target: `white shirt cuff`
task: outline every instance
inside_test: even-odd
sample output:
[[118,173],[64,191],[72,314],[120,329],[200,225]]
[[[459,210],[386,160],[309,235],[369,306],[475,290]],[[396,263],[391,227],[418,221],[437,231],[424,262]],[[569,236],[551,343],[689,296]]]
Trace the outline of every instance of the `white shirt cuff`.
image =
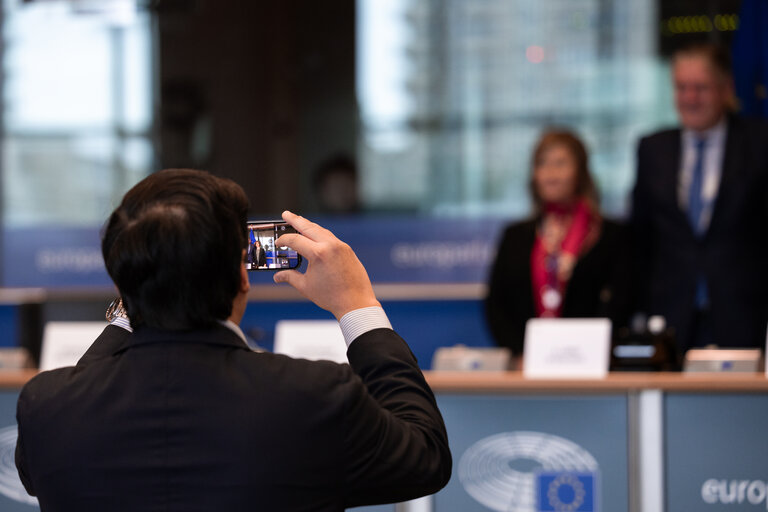
[[133,332],[129,319],[120,316],[116,316],[113,320],[109,322],[112,325],[119,327],[128,331]]
[[384,328],[393,329],[382,307],[376,306],[372,306],[351,311],[345,314],[339,321],[340,326],[346,343],[348,347],[356,338],[369,331],[380,328]]

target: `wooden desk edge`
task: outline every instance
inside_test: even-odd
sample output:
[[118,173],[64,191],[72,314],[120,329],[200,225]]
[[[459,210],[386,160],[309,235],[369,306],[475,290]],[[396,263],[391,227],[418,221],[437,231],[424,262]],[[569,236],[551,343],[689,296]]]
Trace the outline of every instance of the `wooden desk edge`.
[[[622,393],[630,391],[653,390],[691,392],[768,392],[768,378],[762,373],[738,374],[698,373],[694,374],[674,373],[612,373],[604,379],[525,379],[520,372],[444,372],[428,371],[424,373],[428,383],[436,393],[464,393],[468,394],[491,393],[511,394],[520,393]],[[0,389],[19,389],[38,373],[37,369],[10,370],[0,370]]]
[[763,373],[736,374],[710,373],[632,373],[628,372],[612,373],[602,379],[525,379],[520,372],[439,372],[431,371],[424,373],[427,381],[436,393],[501,393],[505,394],[524,393],[580,393],[584,392],[597,393],[622,393],[632,391],[653,390],[691,392],[768,392],[768,380]]
[[0,369],[0,389],[20,389],[32,378],[40,372],[36,369],[30,369],[14,370]]

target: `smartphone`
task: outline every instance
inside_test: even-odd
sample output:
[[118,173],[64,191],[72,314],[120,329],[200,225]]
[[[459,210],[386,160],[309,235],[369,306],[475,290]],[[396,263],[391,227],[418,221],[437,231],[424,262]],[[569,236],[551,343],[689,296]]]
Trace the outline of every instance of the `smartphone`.
[[295,251],[285,246],[275,247],[275,241],[282,235],[288,233],[297,233],[294,228],[282,220],[267,220],[265,221],[248,221],[247,225],[248,247],[245,260],[246,268],[251,271],[262,270],[274,270],[295,269],[301,265],[302,257]]

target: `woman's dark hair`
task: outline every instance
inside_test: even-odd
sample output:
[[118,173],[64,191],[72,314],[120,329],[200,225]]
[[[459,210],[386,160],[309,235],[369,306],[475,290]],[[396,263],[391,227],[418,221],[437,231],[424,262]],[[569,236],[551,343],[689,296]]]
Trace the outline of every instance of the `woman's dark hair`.
[[210,326],[218,320],[227,319],[231,313],[233,300],[240,288],[240,268],[242,264],[242,250],[247,247],[246,227],[248,200],[242,188],[230,180],[214,176],[205,172],[185,169],[170,169],[151,174],[128,191],[105,225],[102,235],[102,252],[108,273],[118,288],[133,327],[146,326],[163,329],[180,330]]
[[591,210],[596,213],[599,211],[599,194],[589,171],[588,154],[585,146],[581,140],[570,131],[562,129],[549,129],[542,134],[537,143],[532,155],[529,186],[535,213],[540,214],[544,206],[533,179],[536,167],[542,159],[546,151],[556,146],[565,147],[572,156],[576,164],[576,181],[575,194],[577,198],[586,200]]

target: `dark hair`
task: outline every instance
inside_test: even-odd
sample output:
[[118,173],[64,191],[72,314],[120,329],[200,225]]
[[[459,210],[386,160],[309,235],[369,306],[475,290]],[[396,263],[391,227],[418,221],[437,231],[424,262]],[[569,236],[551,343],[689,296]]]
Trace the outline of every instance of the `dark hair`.
[[576,165],[576,196],[587,201],[590,208],[596,214],[599,210],[599,196],[593,180],[589,171],[587,151],[582,141],[570,131],[562,129],[549,129],[540,136],[532,155],[529,186],[534,205],[535,213],[538,214],[542,211],[543,203],[537,189],[533,178],[536,167],[546,151],[555,146],[564,146],[574,158]]
[[247,247],[246,227],[248,200],[242,188],[231,180],[217,177],[202,171],[183,169],[170,169],[151,174],[128,191],[105,225],[102,236],[102,252],[107,270],[122,296],[127,313],[134,328],[144,325],[161,329],[182,330],[208,326],[231,315],[233,299],[239,291],[243,248]]
[[707,60],[712,67],[724,78],[729,79],[732,77],[732,63],[730,55],[723,47],[712,43],[704,42],[696,42],[681,47],[674,52],[672,59],[673,64],[678,58],[693,57],[701,57]]

